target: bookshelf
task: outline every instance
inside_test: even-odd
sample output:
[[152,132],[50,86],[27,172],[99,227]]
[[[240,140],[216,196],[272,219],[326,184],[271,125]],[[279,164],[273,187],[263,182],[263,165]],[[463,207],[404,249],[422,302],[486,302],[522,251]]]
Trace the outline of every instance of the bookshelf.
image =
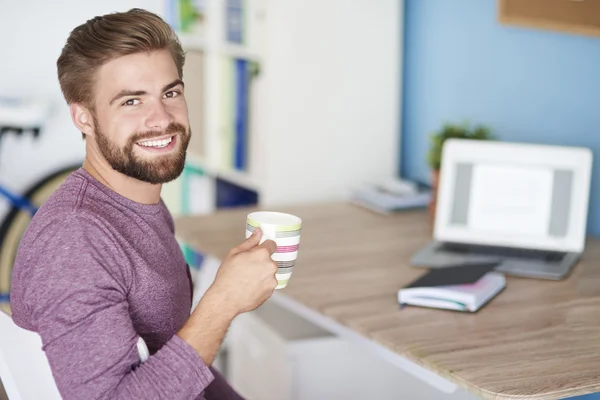
[[403,1],[393,0],[201,0],[168,0],[164,5],[166,18],[174,27],[187,54],[184,76],[192,133],[185,173],[178,180],[164,186],[165,200],[174,215],[212,212],[215,208],[256,203],[268,207],[294,203],[304,203],[346,199],[351,189],[366,182],[396,175],[400,149]]

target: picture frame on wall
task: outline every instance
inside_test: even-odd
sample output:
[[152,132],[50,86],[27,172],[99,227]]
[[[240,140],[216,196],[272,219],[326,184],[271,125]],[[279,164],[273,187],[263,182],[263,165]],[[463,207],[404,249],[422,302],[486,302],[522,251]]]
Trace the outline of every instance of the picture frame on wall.
[[596,37],[600,37],[600,0],[498,0],[498,19],[501,24],[553,31]]

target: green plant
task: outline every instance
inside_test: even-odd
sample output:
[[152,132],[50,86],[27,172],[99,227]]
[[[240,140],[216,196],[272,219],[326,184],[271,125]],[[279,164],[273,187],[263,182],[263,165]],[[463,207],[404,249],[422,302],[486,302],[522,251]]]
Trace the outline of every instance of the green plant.
[[471,128],[469,124],[462,124],[458,125],[449,123],[444,125],[440,130],[432,134],[430,140],[430,147],[427,159],[430,167],[434,170],[439,170],[441,163],[443,145],[445,141],[450,138],[458,138],[480,140],[490,140],[494,139],[489,128],[482,125],[478,125]]

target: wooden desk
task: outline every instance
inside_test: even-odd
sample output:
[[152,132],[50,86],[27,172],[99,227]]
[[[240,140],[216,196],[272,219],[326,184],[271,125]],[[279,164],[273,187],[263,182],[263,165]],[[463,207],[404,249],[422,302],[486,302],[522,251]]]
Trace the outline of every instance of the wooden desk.
[[[569,278],[560,282],[511,277],[507,279],[507,288],[476,314],[412,307],[400,310],[396,298],[397,290],[423,273],[423,269],[409,267],[410,255],[431,239],[426,214],[420,210],[391,216],[381,216],[349,204],[331,204],[282,208],[277,210],[293,213],[303,218],[303,228],[298,261],[288,287],[275,293],[274,298],[319,323],[332,326],[340,333],[366,339],[365,343],[389,350],[388,357],[407,368],[422,368],[415,374],[450,392],[454,383],[484,398],[505,399],[557,399],[600,391],[600,240],[590,240],[585,256]],[[249,209],[223,211],[207,216],[185,217],[176,221],[177,237],[199,251],[221,258],[244,238],[245,217]]]

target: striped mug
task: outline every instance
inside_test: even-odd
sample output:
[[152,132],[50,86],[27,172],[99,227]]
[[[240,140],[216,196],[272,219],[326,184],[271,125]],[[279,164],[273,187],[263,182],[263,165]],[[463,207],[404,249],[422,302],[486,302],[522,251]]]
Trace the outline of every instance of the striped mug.
[[302,222],[301,218],[291,214],[269,211],[258,211],[247,214],[246,231],[246,239],[252,234],[255,228],[260,227],[263,234],[260,243],[266,240],[273,240],[277,245],[277,249],[271,258],[278,264],[278,270],[276,274],[276,278],[278,282],[276,289],[281,289],[286,287],[290,278],[298,256],[298,252]]

